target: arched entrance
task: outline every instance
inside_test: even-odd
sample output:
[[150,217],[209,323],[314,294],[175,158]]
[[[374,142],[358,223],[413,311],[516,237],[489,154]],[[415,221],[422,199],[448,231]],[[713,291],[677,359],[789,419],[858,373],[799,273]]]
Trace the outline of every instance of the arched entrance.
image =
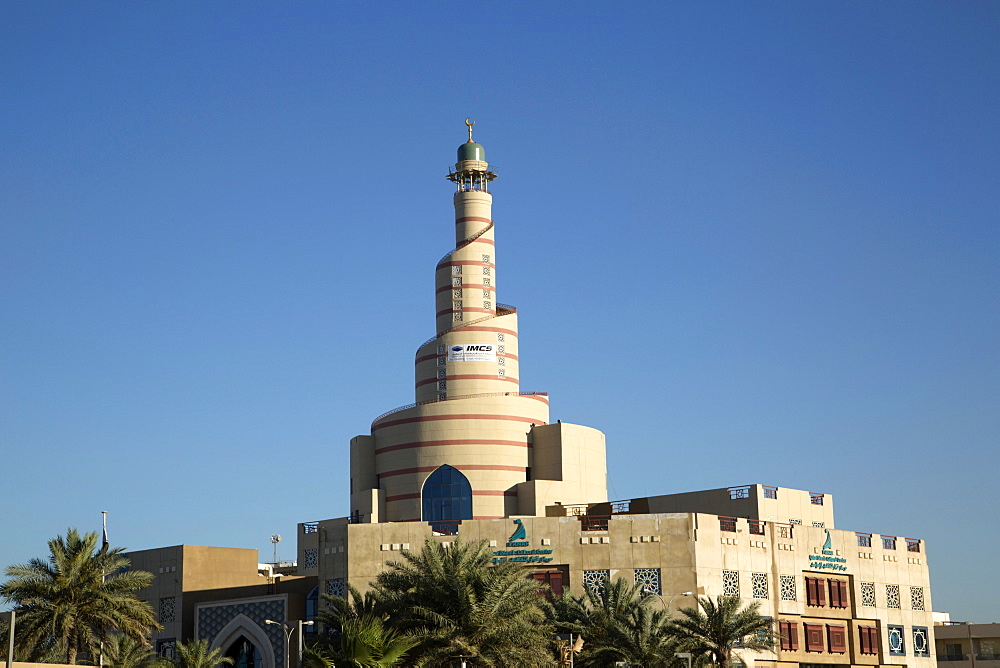
[[225,655],[233,660],[233,668],[264,668],[263,659],[261,652],[247,637],[241,635],[237,640],[232,643],[226,651]]

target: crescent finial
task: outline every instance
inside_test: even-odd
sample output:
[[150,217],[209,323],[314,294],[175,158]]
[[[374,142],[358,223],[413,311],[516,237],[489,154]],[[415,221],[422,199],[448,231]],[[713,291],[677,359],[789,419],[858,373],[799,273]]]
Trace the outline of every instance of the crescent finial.
[[475,124],[475,121],[471,121],[468,117],[464,120],[468,128],[469,138],[469,142],[473,142],[472,129]]

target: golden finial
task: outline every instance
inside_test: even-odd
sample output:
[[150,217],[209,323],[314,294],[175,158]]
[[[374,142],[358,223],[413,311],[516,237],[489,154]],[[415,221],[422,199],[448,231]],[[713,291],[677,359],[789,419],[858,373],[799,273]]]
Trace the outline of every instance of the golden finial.
[[473,126],[475,125],[475,121],[470,122],[470,118],[466,118],[465,123],[468,128],[469,138],[468,140],[471,144],[473,141]]

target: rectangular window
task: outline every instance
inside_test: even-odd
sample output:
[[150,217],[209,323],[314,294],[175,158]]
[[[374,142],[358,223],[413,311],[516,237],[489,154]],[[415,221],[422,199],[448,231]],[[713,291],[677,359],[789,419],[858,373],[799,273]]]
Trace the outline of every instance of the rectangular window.
[[798,638],[798,626],[797,622],[783,621],[779,621],[780,649],[784,651],[796,651],[799,649]]
[[720,530],[724,532],[736,532],[736,519],[728,517],[723,517],[719,516],[720,526]]
[[[929,636],[927,627],[912,627],[913,651],[913,655],[924,657],[929,656]],[[991,653],[991,656],[995,659],[996,655]]]
[[920,539],[910,539],[905,539],[906,543],[906,547],[907,551],[911,552],[920,553]]
[[857,545],[860,547],[871,547],[872,543],[871,544],[872,535],[868,533],[864,533],[856,532],[857,540]]
[[778,499],[777,492],[777,487],[762,486],[763,490],[764,498],[773,499]]
[[810,500],[811,504],[816,505],[824,505],[824,494],[820,493],[810,493]]
[[807,606],[822,607],[826,606],[826,596],[825,598],[826,583],[824,579],[820,578],[805,577],[806,584],[807,602]]
[[905,647],[904,630],[902,626],[894,625],[888,625],[889,654],[893,656],[905,656]]
[[835,608],[848,608],[848,603],[847,582],[843,580],[838,580],[830,579],[828,582],[830,607]]
[[749,533],[757,535],[765,535],[765,522],[760,521],[752,519],[748,519]]
[[896,537],[890,536],[882,536],[882,543],[883,549],[892,550],[896,550]]
[[846,627],[842,626],[827,625],[827,636],[829,652],[834,653],[845,653],[847,649],[846,636]]
[[734,488],[729,488],[730,498],[734,500],[739,499],[745,499],[750,498],[749,487],[738,487]]
[[824,628],[822,625],[810,624],[803,624],[804,628],[805,644],[805,650],[808,652],[822,652],[825,650],[824,635]]

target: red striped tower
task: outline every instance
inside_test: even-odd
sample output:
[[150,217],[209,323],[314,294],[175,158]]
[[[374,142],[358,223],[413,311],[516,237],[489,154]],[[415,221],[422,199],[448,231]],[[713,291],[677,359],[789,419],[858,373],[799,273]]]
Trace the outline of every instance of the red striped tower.
[[484,147],[472,140],[472,124],[467,120],[469,139],[458,148],[457,161],[447,178],[457,185],[454,195],[456,246],[439,261],[435,269],[436,335],[418,348],[415,361],[415,404],[383,414],[372,423],[371,435],[352,439],[351,460],[352,517],[356,522],[428,520],[428,505],[422,501],[427,494],[440,494],[423,489],[428,477],[444,465],[460,472],[471,488],[471,519],[501,518],[526,512],[525,498],[519,507],[519,485],[528,482],[532,460],[532,427],[549,423],[548,398],[544,393],[520,393],[519,380],[517,309],[497,302],[498,278],[490,184],[496,177],[486,160]]

